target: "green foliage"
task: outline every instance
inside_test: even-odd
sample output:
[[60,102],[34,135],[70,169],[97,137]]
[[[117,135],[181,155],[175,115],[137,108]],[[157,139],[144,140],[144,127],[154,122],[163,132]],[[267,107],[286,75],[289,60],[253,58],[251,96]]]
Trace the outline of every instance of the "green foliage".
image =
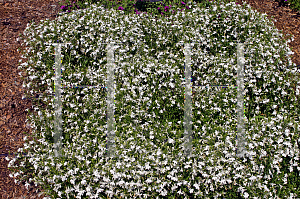
[[[85,9],[89,7],[94,4],[100,5],[104,5],[105,8],[108,9],[114,8],[116,10],[123,10],[125,15],[134,13],[139,14],[143,12],[159,17],[164,17],[162,16],[168,17],[174,14],[179,10],[186,10],[186,13],[190,11],[186,1],[178,0],[165,0],[161,1],[153,0],[136,0],[138,1],[130,0],[117,1],[107,0],[101,0],[99,1],[95,0],[90,1],[85,1],[84,3],[80,1],[73,5],[73,4],[69,5],[67,0],[67,6],[62,10],[69,12],[73,10],[77,10],[77,4],[80,9]],[[206,8],[210,6],[212,2],[211,0],[194,0],[196,1],[191,0],[192,3],[197,3],[200,7]],[[235,0],[216,0],[216,2],[232,2]]]

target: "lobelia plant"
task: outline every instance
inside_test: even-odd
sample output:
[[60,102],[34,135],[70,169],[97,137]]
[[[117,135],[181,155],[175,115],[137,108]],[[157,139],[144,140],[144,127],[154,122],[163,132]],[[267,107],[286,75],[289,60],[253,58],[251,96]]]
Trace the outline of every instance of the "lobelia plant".
[[[27,94],[37,92],[47,94],[41,101],[48,105],[46,109],[42,109],[37,105],[28,120],[33,128],[34,140],[26,142],[17,152],[26,152],[29,156],[19,155],[15,158],[5,158],[9,161],[10,176],[16,178],[15,182],[26,181],[26,187],[32,181],[45,189],[49,198],[109,198],[113,197],[138,198],[258,198],[262,196],[269,198],[292,198],[299,197],[299,129],[296,118],[299,114],[299,97],[298,69],[286,67],[293,64],[288,56],[291,52],[282,36],[266,16],[254,11],[244,3],[242,6],[235,3],[211,2],[207,8],[188,2],[190,9],[184,10],[171,16],[172,22],[163,17],[156,19],[154,15],[138,14],[133,13],[126,15],[123,10],[105,10],[104,6],[94,5],[87,9],[65,14],[54,21],[47,20],[38,26],[33,24],[25,29],[23,38],[26,45],[32,46],[22,53],[29,60],[18,67],[26,69],[27,74],[23,75],[24,87],[32,89]],[[236,89],[212,88],[199,89],[193,96],[192,110],[193,114],[193,156],[184,156],[184,130],[183,126],[185,89],[183,85],[185,78],[185,53],[179,42],[191,43],[191,69],[195,85],[236,85],[237,51],[237,43],[244,43],[244,87],[246,156],[242,158],[236,157]],[[72,43],[67,47],[62,47],[62,84],[67,86],[63,91],[62,99],[63,145],[63,157],[55,157],[53,149],[54,109],[55,103],[52,97],[54,92],[53,47],[44,44],[58,41],[62,43]],[[99,87],[91,89],[85,88],[74,88],[74,85],[106,85],[106,75],[109,68],[105,43],[115,42],[114,52],[115,58],[115,93],[114,97],[115,135],[115,156],[106,157],[106,113],[107,107],[105,89]]]

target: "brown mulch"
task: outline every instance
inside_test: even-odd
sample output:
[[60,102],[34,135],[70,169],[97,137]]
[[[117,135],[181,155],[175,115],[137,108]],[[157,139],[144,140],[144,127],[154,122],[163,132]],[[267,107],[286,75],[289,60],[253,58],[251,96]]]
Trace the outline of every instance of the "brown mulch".
[[[19,1],[15,0],[7,1],[0,0],[0,54],[1,58],[0,65],[0,145],[0,180],[0,198],[3,199],[11,198],[42,199],[44,194],[40,195],[40,192],[36,193],[34,192],[38,189],[34,186],[30,186],[28,191],[25,186],[25,182],[20,184],[15,184],[14,179],[9,177],[8,162],[5,158],[9,151],[17,152],[17,149],[23,147],[24,142],[22,138],[26,136],[23,132],[31,133],[31,129],[27,128],[25,122],[27,113],[26,109],[33,111],[32,107],[32,103],[30,99],[21,99],[25,92],[22,86],[23,83],[18,73],[22,71],[16,68],[20,65],[19,61],[21,58],[21,53],[17,51],[18,48],[25,49],[25,47],[20,45],[20,41],[16,40],[25,29],[28,23],[32,20],[39,24],[40,21],[47,19],[54,20],[60,10],[59,2],[63,3],[66,1],[54,0],[25,0]],[[50,5],[57,5],[55,7]]]
[[[0,53],[1,57],[0,66],[0,166],[0,199],[13,198],[36,198],[38,199],[43,198],[44,194],[35,193],[36,187],[31,185],[29,191],[24,187],[25,182],[19,184],[15,184],[14,179],[9,177],[8,162],[5,158],[9,151],[17,152],[18,148],[23,147],[25,134],[23,132],[31,133],[31,129],[26,127],[25,121],[27,112],[26,109],[33,111],[32,106],[32,101],[29,99],[21,99],[25,92],[22,86],[23,83],[18,74],[21,70],[17,69],[21,55],[17,50],[19,47],[25,49],[16,40],[21,32],[22,34],[30,20],[34,20],[37,23],[48,18],[54,20],[59,10],[59,0],[12,0],[10,1],[0,0]],[[289,33],[295,35],[295,40],[288,44],[294,53],[291,57],[292,61],[300,66],[300,17],[298,13],[287,7],[279,6],[279,3],[272,0],[245,0],[253,8],[260,12],[268,14],[268,18],[273,15],[278,22],[273,22],[277,28],[285,33]],[[242,0],[238,0],[238,4],[242,4]],[[49,5],[57,5],[55,9]]]

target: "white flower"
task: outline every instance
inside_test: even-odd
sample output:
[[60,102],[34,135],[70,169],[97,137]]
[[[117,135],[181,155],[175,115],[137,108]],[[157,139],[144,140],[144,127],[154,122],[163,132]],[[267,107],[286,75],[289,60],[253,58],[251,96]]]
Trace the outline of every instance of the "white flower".
[[249,196],[250,195],[246,192],[243,193],[243,194],[245,198],[248,198]]
[[163,191],[161,193],[162,196],[166,196],[168,193],[164,188]]
[[181,188],[177,193],[181,194],[182,195],[183,195],[183,191],[182,193]]
[[18,184],[16,183],[20,184],[18,182],[20,182],[16,179],[14,179],[15,184]]
[[149,164],[149,162],[147,162],[145,166],[145,169],[150,169],[151,168]]
[[66,180],[66,176],[62,176],[62,181],[65,181]]
[[16,176],[20,175],[18,172],[14,174],[14,177],[18,177]]
[[75,181],[76,180],[72,179],[70,180],[71,184],[75,185]]
[[26,189],[28,190],[30,184],[27,182],[25,184]]
[[149,184],[153,182],[152,180],[148,178],[145,182]]
[[176,142],[171,138],[169,138],[168,141],[169,143],[174,144]]

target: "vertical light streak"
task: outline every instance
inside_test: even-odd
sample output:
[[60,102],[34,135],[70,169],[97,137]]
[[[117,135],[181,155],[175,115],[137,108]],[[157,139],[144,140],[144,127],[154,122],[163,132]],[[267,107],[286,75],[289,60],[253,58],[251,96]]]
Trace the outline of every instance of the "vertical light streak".
[[185,154],[187,156],[191,156],[192,150],[192,106],[191,98],[192,94],[191,79],[191,65],[190,67],[191,59],[191,44],[187,43],[185,43],[185,53],[184,51],[185,57],[185,95],[184,114],[184,136],[185,144],[184,142]]
[[243,44],[238,42],[237,47],[237,63],[238,67],[237,72],[237,120],[238,118],[237,125],[237,149],[236,153],[237,157],[242,158],[245,154],[245,138],[244,117],[244,80],[243,82],[244,76],[244,61]]

